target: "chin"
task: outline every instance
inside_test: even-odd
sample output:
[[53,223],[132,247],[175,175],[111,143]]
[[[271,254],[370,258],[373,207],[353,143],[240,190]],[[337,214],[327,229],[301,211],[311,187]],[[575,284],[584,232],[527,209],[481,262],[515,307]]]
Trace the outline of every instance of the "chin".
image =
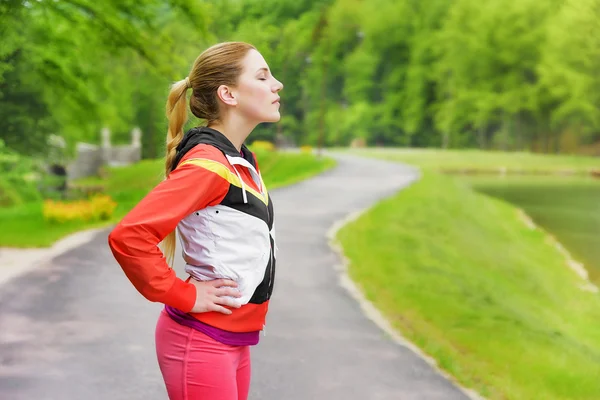
[[271,123],[279,122],[281,118],[281,116],[279,112],[278,112],[275,114],[270,115],[264,119],[264,122]]

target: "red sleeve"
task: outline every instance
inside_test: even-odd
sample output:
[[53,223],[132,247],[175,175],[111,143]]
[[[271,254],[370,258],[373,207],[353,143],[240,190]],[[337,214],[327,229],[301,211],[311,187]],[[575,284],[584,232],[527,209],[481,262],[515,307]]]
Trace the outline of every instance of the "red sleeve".
[[168,178],[159,184],[128,213],[109,235],[108,240],[111,251],[128,278],[139,292],[150,301],[159,302],[172,306],[188,313],[194,306],[196,299],[196,287],[177,277],[175,271],[169,267],[163,254],[158,245],[167,235],[175,229],[179,221],[194,211],[219,203],[225,196],[229,188],[228,182],[217,173],[196,164],[181,164],[191,158],[220,160],[221,152],[210,146],[200,144],[188,152],[176,169],[169,174]]

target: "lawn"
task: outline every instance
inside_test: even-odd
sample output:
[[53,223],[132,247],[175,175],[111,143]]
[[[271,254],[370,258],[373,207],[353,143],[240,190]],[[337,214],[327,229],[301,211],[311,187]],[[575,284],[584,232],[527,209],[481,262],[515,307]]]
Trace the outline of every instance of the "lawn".
[[[164,165],[162,160],[145,160],[132,166],[110,168],[108,179],[92,178],[82,179],[76,183],[86,185],[103,185],[105,193],[109,194],[117,203],[114,218],[108,222],[96,223],[75,222],[66,224],[52,224],[44,221],[42,214],[42,204],[37,202],[9,208],[0,208],[0,220],[3,228],[0,232],[0,246],[7,247],[42,247],[50,245],[60,238],[83,229],[92,228],[114,223],[124,216],[154,186],[162,179]],[[309,153],[284,153],[260,151],[257,155],[263,178],[269,190],[285,185],[292,184],[320,173],[334,166],[335,160],[328,158],[320,159]]]
[[519,218],[515,208],[508,203],[476,192],[460,178],[425,172],[423,179],[389,199],[385,200],[339,231],[338,237],[350,262],[349,273],[365,294],[401,333],[438,361],[439,365],[464,385],[491,399],[600,399],[600,331],[597,327],[600,320],[600,295],[580,289],[584,282],[568,267],[559,251],[545,241],[545,232],[528,228]]

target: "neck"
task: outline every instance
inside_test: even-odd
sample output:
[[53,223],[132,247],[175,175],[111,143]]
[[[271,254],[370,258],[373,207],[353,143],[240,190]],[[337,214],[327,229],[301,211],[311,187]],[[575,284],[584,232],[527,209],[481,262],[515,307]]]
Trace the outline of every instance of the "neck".
[[222,120],[209,125],[208,127],[216,130],[220,132],[229,139],[238,151],[240,151],[243,143],[257,125],[256,123],[251,123],[238,117],[233,114]]

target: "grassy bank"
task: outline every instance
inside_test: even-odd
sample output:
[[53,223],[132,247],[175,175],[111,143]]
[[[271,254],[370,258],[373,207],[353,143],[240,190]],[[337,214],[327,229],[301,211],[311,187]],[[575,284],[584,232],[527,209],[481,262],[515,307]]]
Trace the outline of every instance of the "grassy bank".
[[596,328],[600,317],[600,296],[580,289],[582,282],[566,265],[561,253],[545,242],[545,233],[527,228],[517,217],[515,208],[506,203],[475,192],[465,183],[457,179],[425,172],[424,179],[389,199],[382,202],[339,232],[338,237],[351,263],[350,274],[366,295],[404,335],[437,360],[442,368],[457,378],[463,385],[473,388],[490,399],[600,399],[600,331]]
[[[57,240],[71,233],[86,229],[114,223],[124,216],[153,187],[163,178],[163,160],[145,160],[137,164],[125,167],[109,168],[107,179],[93,178],[83,179],[77,184],[102,185],[105,193],[111,196],[117,203],[114,217],[109,222],[97,223],[74,222],[66,224],[53,224],[45,221],[42,214],[42,204],[37,202],[9,208],[0,208],[0,220],[3,228],[0,232],[0,246],[11,247],[40,247],[49,246]],[[320,173],[334,166],[334,160],[327,158],[319,159],[311,154],[301,153],[297,154],[272,152],[259,152],[257,156],[259,160],[262,175],[269,190],[285,185],[292,184]]]
[[587,176],[592,171],[600,171],[600,158],[563,155],[549,155],[518,152],[506,152],[470,150],[400,149],[399,148],[350,150],[356,154],[416,165],[428,171],[439,171],[457,173],[480,192],[506,200],[523,209],[538,224],[550,232],[571,252],[575,259],[584,264],[594,282],[600,283],[600,248],[596,243],[600,232],[600,179]]
[[[596,244],[600,235],[600,180],[587,176],[591,170],[600,171],[600,158],[562,155],[549,155],[526,153],[509,153],[492,151],[486,152],[478,150],[392,149],[362,149],[350,151],[356,154],[416,165],[428,171],[455,172],[480,192],[506,200],[523,209],[538,224],[550,232],[571,252],[575,259],[583,263],[595,283],[600,284],[600,247]],[[507,175],[499,174],[500,170]]]

